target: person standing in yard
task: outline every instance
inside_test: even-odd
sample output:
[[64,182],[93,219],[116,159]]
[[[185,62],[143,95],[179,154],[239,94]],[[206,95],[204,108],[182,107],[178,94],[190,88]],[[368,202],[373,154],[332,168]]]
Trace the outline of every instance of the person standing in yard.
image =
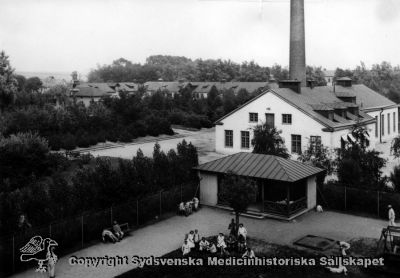
[[193,203],[193,210],[196,211],[198,210],[199,204],[199,199],[196,197],[194,197],[192,201]]
[[58,259],[55,253],[54,252],[54,247],[52,246],[47,253],[46,257],[47,261],[48,270],[49,276],[49,278],[54,278],[55,276],[55,266]]
[[185,240],[183,245],[182,246],[181,251],[182,249],[183,256],[185,256],[190,253],[191,249],[190,245],[189,245],[187,240]]
[[195,229],[194,234],[194,241],[196,248],[199,246],[200,236],[197,229]]
[[247,231],[243,224],[242,223],[239,225],[238,232],[238,236],[242,235],[246,241],[247,237]]
[[393,208],[390,204],[388,207],[389,211],[388,209],[389,226],[396,226],[395,221],[395,213]]
[[232,217],[231,222],[228,227],[228,230],[230,230],[230,235],[236,236],[237,235],[236,230],[236,224],[234,219]]

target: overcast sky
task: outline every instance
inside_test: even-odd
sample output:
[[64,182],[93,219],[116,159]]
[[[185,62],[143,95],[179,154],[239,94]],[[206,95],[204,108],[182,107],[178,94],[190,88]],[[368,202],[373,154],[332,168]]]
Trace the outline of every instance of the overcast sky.
[[[147,56],[158,54],[178,55],[193,58],[214,58],[230,59],[236,62],[253,60],[263,66],[267,66],[277,63],[288,66],[289,30],[289,0],[211,0],[207,1],[193,0],[10,0],[0,0],[0,46],[10,57],[12,65],[17,71],[68,72],[75,70],[84,73],[100,64],[108,64],[118,58],[123,57],[134,62],[144,63]],[[363,61],[369,66],[384,60],[396,65],[400,64],[400,0],[306,0],[306,50],[307,64],[333,69],[337,67],[353,67]]]

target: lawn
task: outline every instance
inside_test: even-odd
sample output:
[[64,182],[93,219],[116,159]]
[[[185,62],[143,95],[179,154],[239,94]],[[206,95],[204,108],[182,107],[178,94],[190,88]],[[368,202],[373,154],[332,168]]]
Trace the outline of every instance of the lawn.
[[[191,277],[196,278],[205,277],[209,278],[216,277],[239,277],[243,278],[292,277],[300,278],[311,277],[318,277],[322,278],[337,277],[343,276],[343,274],[334,274],[327,272],[323,266],[315,265],[317,266],[211,266],[207,265],[207,255],[194,251],[191,256],[197,258],[203,258],[206,265],[200,266],[146,266],[142,268],[136,268],[117,277],[122,278],[126,278],[157,277],[161,278],[176,277]],[[294,257],[317,258],[323,255],[339,254],[337,250],[331,250],[327,253],[318,253],[314,251],[302,248],[297,248],[273,244],[257,239],[249,239],[248,243],[254,250],[257,257],[276,257],[287,258]],[[365,239],[361,239],[350,242],[354,246],[352,254],[359,256],[372,256],[376,245],[376,240]],[[347,277],[360,277],[364,278],[375,277],[388,277],[381,274],[367,272],[357,267],[347,267],[349,272]],[[162,257],[169,258],[182,258],[181,252],[178,248]]]

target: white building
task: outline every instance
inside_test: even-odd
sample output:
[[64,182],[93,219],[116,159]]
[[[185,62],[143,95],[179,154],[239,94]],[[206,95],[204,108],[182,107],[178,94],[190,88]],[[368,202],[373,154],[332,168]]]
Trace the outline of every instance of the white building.
[[[292,81],[280,82],[280,88],[268,89],[261,94],[220,119],[216,123],[216,151],[227,154],[252,151],[253,128],[259,124],[266,123],[282,131],[281,135],[289,152],[293,154],[298,154],[306,148],[310,141],[332,148],[341,147],[344,142],[353,139],[350,133],[355,124],[360,124],[368,130],[370,137],[370,145],[373,146],[380,141],[380,137],[384,141],[390,140],[398,134],[397,124],[398,114],[398,106],[386,98],[363,85],[352,85],[350,80],[339,82],[335,86],[311,87],[300,87],[300,81]],[[382,126],[376,122],[378,115],[378,121],[386,123]]]

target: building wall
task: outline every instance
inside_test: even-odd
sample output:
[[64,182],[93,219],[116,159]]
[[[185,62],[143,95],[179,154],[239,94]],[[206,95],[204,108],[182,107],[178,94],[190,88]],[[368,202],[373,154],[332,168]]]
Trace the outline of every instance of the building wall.
[[307,208],[310,209],[316,207],[317,190],[316,183],[316,176],[312,176],[307,178]]
[[[216,151],[222,153],[230,154],[240,152],[252,152],[251,142],[249,149],[241,148],[241,131],[250,131],[250,142],[253,138],[253,129],[257,124],[261,124],[265,122],[265,113],[271,113],[275,114],[275,125],[278,130],[282,130],[281,135],[290,154],[291,152],[291,134],[301,135],[302,150],[306,149],[309,142],[310,136],[321,136],[321,141],[324,146],[333,148],[337,148],[341,146],[340,136],[350,133],[350,129],[333,132],[325,132],[321,130],[325,127],[315,120],[288,103],[271,93],[267,93],[256,100],[255,100],[221,121],[224,125],[216,125]],[[225,147],[225,130],[233,130],[233,147]],[[282,114],[292,114],[292,124],[282,124]],[[258,123],[253,123],[249,122],[249,112],[258,113]],[[294,153],[292,157],[297,157]]]
[[200,203],[206,205],[214,206],[217,205],[218,201],[218,184],[217,175],[215,174],[210,174],[202,172],[199,173],[201,179],[200,180]]
[[[371,145],[375,146],[373,145],[380,143],[381,121],[381,117],[383,114],[384,118],[383,133],[382,138],[382,142],[391,142],[393,138],[399,134],[398,126],[399,128],[398,119],[399,121],[398,113],[398,109],[396,106],[395,108],[383,109],[382,115],[380,110],[377,111],[367,112],[367,114],[374,118],[377,117],[378,120],[377,123],[378,132],[376,134],[376,128],[375,124],[370,126],[372,126],[372,131],[370,134],[371,141]],[[388,115],[390,115],[390,132],[388,132]],[[394,115],[395,125],[393,122],[393,113]]]

